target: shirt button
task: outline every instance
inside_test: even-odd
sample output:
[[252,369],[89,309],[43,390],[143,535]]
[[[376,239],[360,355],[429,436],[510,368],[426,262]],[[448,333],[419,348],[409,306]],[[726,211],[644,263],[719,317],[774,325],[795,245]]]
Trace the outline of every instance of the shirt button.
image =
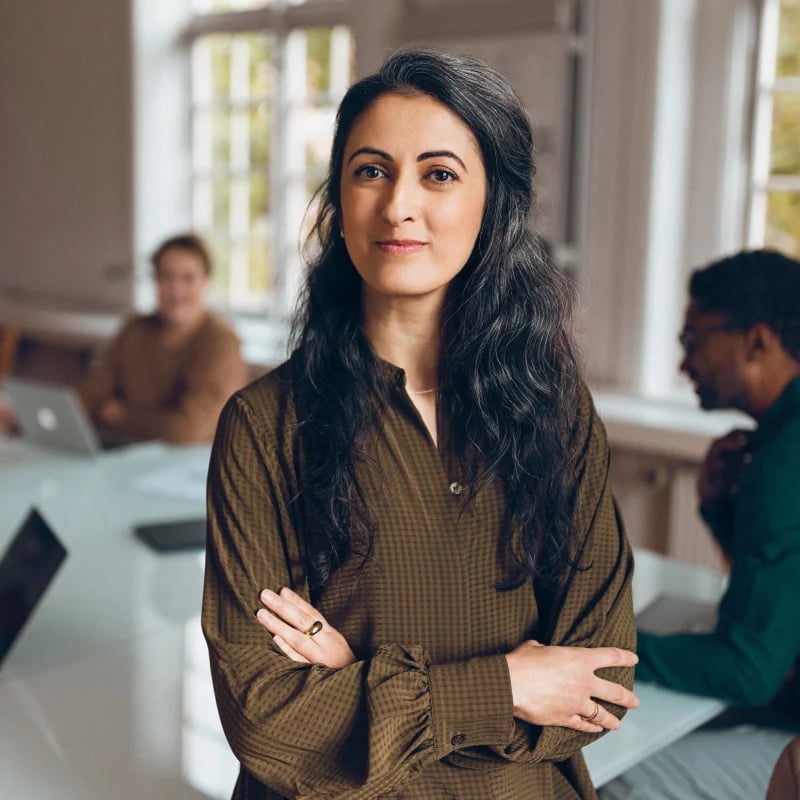
[[452,494],[456,496],[460,495],[463,492],[464,488],[460,483],[456,482],[451,482],[449,485],[449,489]]
[[463,744],[466,740],[466,736],[461,733],[456,733],[451,739],[451,744],[454,746],[458,746]]

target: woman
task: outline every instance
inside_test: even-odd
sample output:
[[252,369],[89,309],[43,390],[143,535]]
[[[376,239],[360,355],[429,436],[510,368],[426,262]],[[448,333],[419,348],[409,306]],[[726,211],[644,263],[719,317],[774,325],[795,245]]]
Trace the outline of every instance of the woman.
[[[637,703],[631,685],[634,636],[630,591],[631,553],[613,511],[604,433],[579,378],[566,330],[567,292],[527,227],[532,200],[532,138],[526,115],[506,81],[484,65],[467,58],[411,50],[391,57],[380,72],[351,86],[339,109],[330,167],[315,231],[321,245],[311,267],[296,326],[296,348],[290,361],[233,398],[221,415],[209,475],[209,539],[203,619],[222,724],[242,767],[234,798],[583,798],[595,796],[579,750]],[[611,666],[604,680],[593,672]]]
[[83,404],[105,439],[124,442],[159,439],[178,444],[210,441],[213,437],[219,413],[226,400],[246,382],[246,368],[241,358],[239,339],[226,322],[206,309],[205,298],[211,272],[211,262],[205,244],[194,234],[182,234],[170,238],[160,245],[152,257],[159,309],[154,314],[134,316],[120,331],[99,366],[78,388]]

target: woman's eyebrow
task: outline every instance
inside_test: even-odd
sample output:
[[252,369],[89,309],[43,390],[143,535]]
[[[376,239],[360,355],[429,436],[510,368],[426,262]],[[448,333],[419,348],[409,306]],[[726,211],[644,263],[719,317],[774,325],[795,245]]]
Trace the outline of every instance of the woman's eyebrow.
[[352,153],[347,162],[348,164],[357,156],[361,154],[376,155],[387,161],[392,162],[394,159],[387,153],[378,149],[369,147],[361,147]]
[[[464,170],[468,172],[465,164],[461,158],[453,152],[448,150],[438,150],[436,151],[427,151],[420,154],[417,158],[417,162],[421,162],[433,158],[439,158],[444,157],[451,158],[459,163]],[[376,148],[368,147],[361,147],[353,152],[347,160],[348,165],[358,155],[364,154],[377,156],[389,162],[395,161],[392,156],[386,152]]]
[[458,162],[465,171],[468,172],[465,164],[461,158],[453,152],[448,150],[440,150],[436,151],[427,151],[420,154],[417,158],[418,162],[433,158],[439,158],[443,157],[450,158]]

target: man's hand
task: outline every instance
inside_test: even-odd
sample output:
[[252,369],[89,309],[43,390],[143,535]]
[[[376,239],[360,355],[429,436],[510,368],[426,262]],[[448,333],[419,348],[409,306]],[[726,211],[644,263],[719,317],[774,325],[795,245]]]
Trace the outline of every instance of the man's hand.
[[740,472],[749,459],[748,442],[748,431],[737,429],[716,440],[712,445],[700,470],[698,481],[698,490],[701,507],[712,507],[730,498],[737,488]]

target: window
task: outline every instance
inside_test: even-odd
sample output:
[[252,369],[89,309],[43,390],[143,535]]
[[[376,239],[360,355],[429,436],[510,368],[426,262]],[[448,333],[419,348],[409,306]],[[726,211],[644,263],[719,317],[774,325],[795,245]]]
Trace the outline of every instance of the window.
[[753,246],[766,245],[800,259],[800,0],[764,0],[757,94],[752,196],[750,216],[750,241]]
[[189,33],[192,39],[192,214],[194,227],[208,239],[216,262],[211,301],[234,312],[270,312],[281,317],[292,307],[300,281],[299,251],[309,201],[325,176],[336,109],[353,76],[353,42],[341,11],[347,3],[257,3],[252,0],[194,0],[195,19]]

